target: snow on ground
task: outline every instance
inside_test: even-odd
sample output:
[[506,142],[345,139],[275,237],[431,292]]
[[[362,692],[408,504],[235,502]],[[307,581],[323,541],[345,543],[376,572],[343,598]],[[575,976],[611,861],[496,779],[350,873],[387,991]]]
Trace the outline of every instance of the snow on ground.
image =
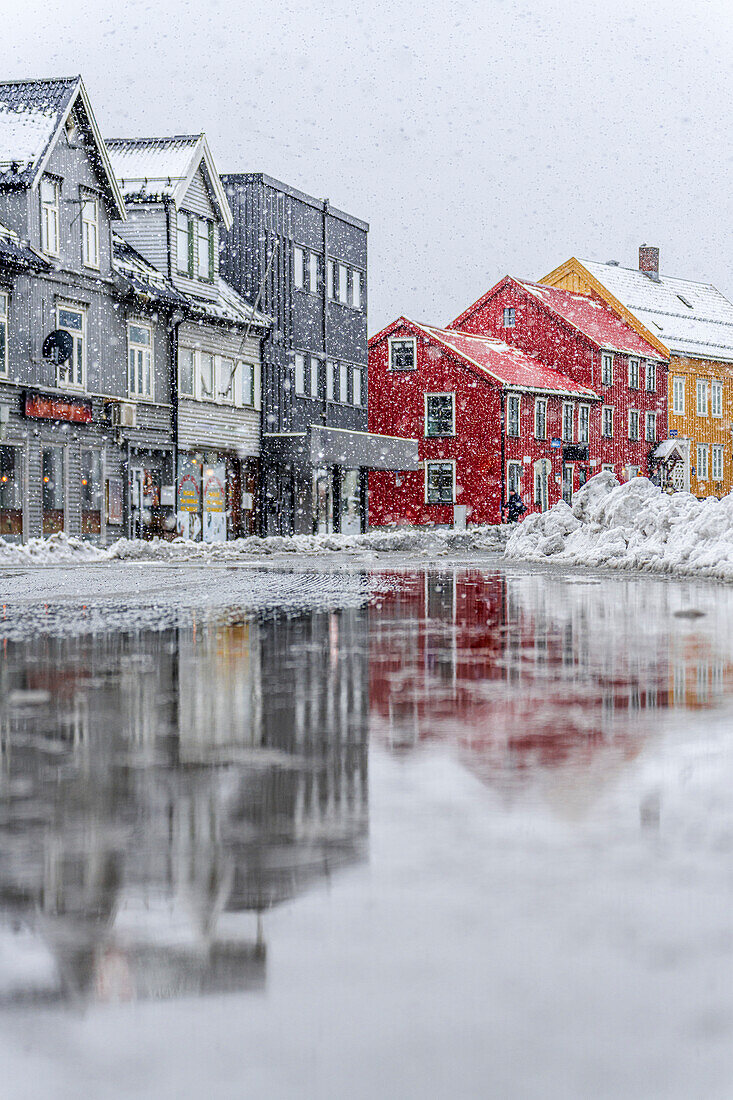
[[576,493],[571,507],[561,501],[544,514],[530,516],[510,535],[505,552],[507,558],[536,562],[678,574],[733,582],[733,495],[699,501],[689,493],[665,494],[644,477],[619,485],[612,473],[601,472]]

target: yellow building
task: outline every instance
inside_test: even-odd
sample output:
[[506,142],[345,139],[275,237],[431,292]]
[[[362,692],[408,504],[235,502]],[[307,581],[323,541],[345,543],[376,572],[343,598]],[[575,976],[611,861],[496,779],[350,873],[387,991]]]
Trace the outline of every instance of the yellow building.
[[722,496],[733,489],[733,305],[713,285],[659,275],[659,249],[644,245],[639,250],[639,269],[624,268],[614,261],[602,263],[571,258],[539,281],[545,284],[588,295],[597,295],[669,360],[668,403],[668,436],[678,441],[683,460],[674,471],[674,485],[699,497]]

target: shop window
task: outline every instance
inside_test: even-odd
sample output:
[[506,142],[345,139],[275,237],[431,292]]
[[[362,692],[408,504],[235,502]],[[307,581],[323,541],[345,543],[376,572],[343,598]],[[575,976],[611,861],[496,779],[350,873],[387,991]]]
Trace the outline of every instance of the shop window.
[[359,534],[361,530],[361,504],[360,473],[359,469],[344,469],[341,475],[340,498],[340,530],[342,534]]
[[195,393],[195,353],[192,349],[184,348],[180,348],[178,353],[179,375],[179,392],[180,396],[194,397]]
[[22,452],[19,448],[8,446],[0,446],[0,537],[10,541],[21,541],[23,533],[23,505]]
[[65,530],[65,487],[64,450],[60,447],[54,446],[42,449],[42,531],[44,536]]
[[97,536],[101,534],[102,500],[102,464],[101,451],[84,449],[81,452],[81,484],[80,488],[81,508],[81,528],[82,536]]
[[73,343],[72,356],[63,364],[59,364],[57,368],[57,384],[60,388],[69,387],[80,389],[85,388],[86,348],[86,312],[83,308],[61,305],[57,309],[57,328],[64,330],[71,335]]
[[152,359],[152,329],[148,325],[136,323],[129,323],[128,331],[129,394],[133,396],[152,398],[153,394]]

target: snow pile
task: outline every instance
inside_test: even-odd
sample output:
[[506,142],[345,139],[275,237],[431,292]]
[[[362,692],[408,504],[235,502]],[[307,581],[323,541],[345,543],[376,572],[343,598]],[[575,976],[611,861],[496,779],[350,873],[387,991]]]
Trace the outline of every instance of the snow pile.
[[0,565],[52,565],[79,562],[83,564],[107,560],[110,552],[93,545],[90,541],[60,533],[44,538],[34,538],[25,544],[9,543],[0,537]]
[[689,493],[665,494],[647,479],[639,477],[620,485],[612,474],[602,471],[575,494],[572,507],[561,501],[544,514],[530,516],[511,534],[505,551],[507,558],[585,566],[684,574],[733,581],[733,494],[719,500],[712,497],[700,502]]

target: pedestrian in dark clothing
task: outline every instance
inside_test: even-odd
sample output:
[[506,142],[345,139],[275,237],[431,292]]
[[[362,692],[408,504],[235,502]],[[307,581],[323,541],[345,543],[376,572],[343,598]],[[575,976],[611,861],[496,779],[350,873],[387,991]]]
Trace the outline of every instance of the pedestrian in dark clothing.
[[515,490],[510,496],[507,502],[506,510],[508,522],[515,523],[519,521],[527,509],[518,493]]

